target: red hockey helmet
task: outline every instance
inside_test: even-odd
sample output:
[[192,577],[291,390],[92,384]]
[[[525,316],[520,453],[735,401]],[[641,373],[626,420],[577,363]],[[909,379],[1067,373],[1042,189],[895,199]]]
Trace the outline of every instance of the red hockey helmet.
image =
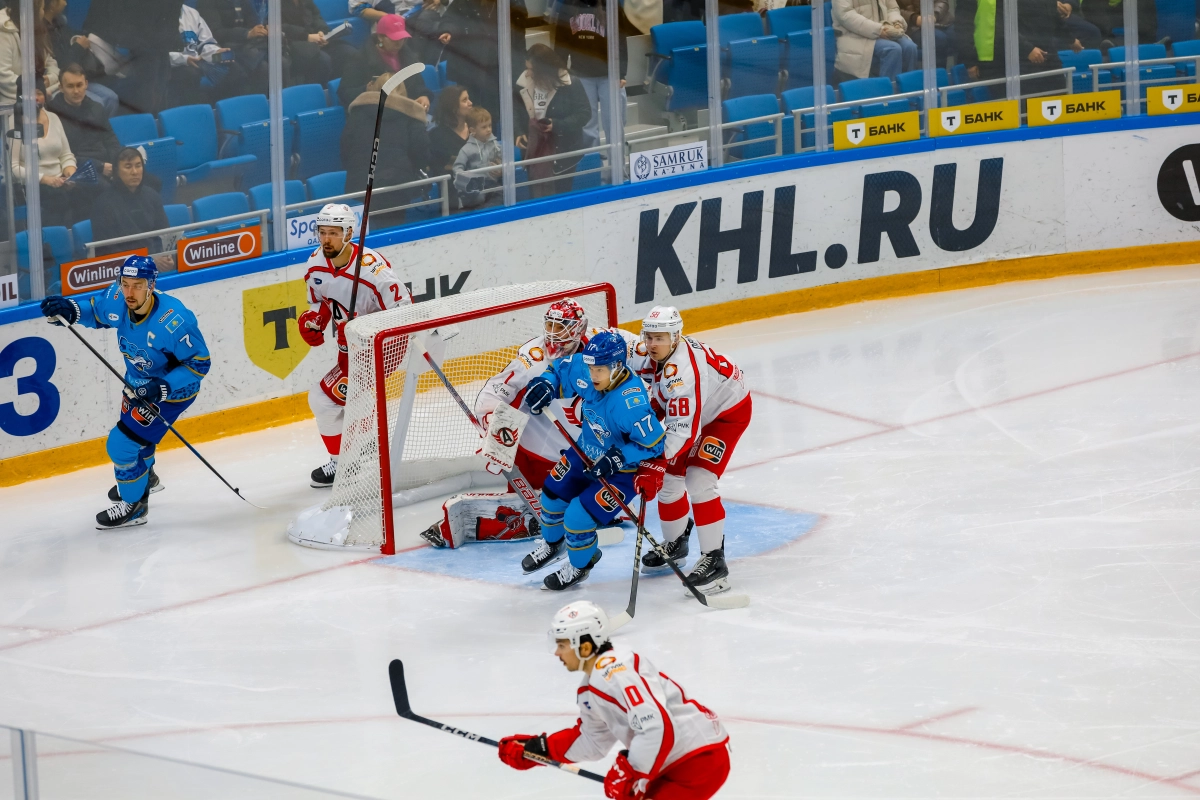
[[585,310],[577,301],[569,298],[553,303],[546,311],[544,317],[544,340],[548,356],[552,359],[569,355],[575,351],[587,328],[587,319]]

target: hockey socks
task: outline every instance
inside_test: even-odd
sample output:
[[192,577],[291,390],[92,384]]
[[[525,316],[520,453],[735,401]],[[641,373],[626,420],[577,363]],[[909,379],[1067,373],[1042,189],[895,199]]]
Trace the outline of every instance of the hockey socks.
[[724,534],[725,511],[719,497],[715,499],[695,504],[692,509],[701,552],[708,553],[723,548]]
[[322,435],[321,437],[332,460],[336,463],[340,453],[341,439],[342,437],[340,433],[332,436]]
[[687,525],[690,508],[688,497],[685,493],[679,500],[664,502],[660,497],[658,509],[664,543],[669,543],[679,538],[684,532]]

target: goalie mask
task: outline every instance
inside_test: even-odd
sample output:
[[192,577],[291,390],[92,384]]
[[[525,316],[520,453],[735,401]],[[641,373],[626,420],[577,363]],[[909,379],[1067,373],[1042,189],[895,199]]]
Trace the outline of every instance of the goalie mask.
[[587,319],[585,309],[573,299],[568,298],[556,302],[549,307],[544,315],[543,336],[547,354],[552,359],[564,357],[573,353],[577,348],[587,328]]

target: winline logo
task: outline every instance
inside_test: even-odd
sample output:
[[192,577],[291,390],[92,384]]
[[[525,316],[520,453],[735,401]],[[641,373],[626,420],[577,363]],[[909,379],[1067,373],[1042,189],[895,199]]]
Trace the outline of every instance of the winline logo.
[[144,248],[61,264],[61,276],[62,294],[67,295],[83,293],[107,286],[117,280],[124,260],[131,255],[147,255],[148,251]]
[[255,227],[180,240],[177,246],[178,270],[183,271],[194,270],[254,257],[260,255],[262,250],[260,232]]

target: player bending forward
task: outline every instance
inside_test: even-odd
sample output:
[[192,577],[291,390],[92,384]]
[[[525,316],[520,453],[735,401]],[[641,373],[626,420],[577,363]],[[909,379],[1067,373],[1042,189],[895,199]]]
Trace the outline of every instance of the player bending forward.
[[601,557],[595,529],[611,523],[622,509],[599,480],[605,478],[626,502],[639,491],[648,502],[661,488],[666,465],[662,457],[665,433],[654,412],[642,381],[627,368],[628,344],[619,334],[602,330],[579,352],[555,362],[528,384],[524,400],[532,414],[537,415],[555,399],[582,398],[579,415],[582,424],[578,444],[594,465],[588,470],[573,450],[568,449],[552,470],[542,489],[542,543],[521,562],[525,573],[534,572],[569,555],[568,563],[544,580],[545,588],[558,591],[582,582]]
[[[676,562],[688,556],[689,506],[697,529],[702,555],[688,576],[688,582],[707,595],[729,590],[728,569],[724,555],[724,511],[717,484],[752,416],[752,402],[743,380],[743,372],[731,361],[693,338],[682,336],[683,322],[676,307],[656,306],[642,322],[642,339],[632,360],[639,375],[648,384],[654,402],[665,413],[667,474],[657,503],[666,553]],[[649,569],[667,566],[656,550],[643,555],[643,565]]]
[[[298,327],[303,340],[312,347],[320,347],[326,339],[325,330],[332,320],[339,351],[336,365],[309,391],[309,403],[331,460],[311,472],[311,485],[316,488],[327,488],[333,485],[339,456],[348,378],[348,351],[344,329],[349,320],[349,310],[355,283],[354,271],[358,249],[351,239],[356,218],[348,205],[329,203],[322,208],[315,221],[321,246],[308,258],[305,279],[309,294],[310,308],[298,317]],[[358,317],[407,304],[410,300],[405,287],[398,282],[387,259],[376,251],[364,247],[354,312]]]
[[576,697],[580,716],[575,726],[552,734],[506,736],[499,743],[499,758],[514,769],[526,770],[538,763],[524,757],[526,751],[564,763],[595,760],[603,757],[617,740],[627,748],[620,751],[604,782],[606,796],[617,800],[706,800],[714,795],[726,781],[730,768],[727,733],[717,716],[694,699],[687,697],[682,687],[635,651],[614,647],[607,634],[608,619],[604,611],[590,601],[581,601],[566,606],[556,614],[549,635],[554,641],[554,653],[568,670],[585,673]]
[[98,530],[145,524],[148,520],[149,495],[164,488],[153,468],[156,445],[167,434],[167,423],[173,423],[195,400],[210,365],[210,355],[194,315],[176,298],[154,291],[158,270],[152,258],[132,255],[124,260],[119,279],[102,294],[92,296],[82,308],[75,300],[55,295],[42,300],[41,310],[55,325],[61,324],[53,317],[60,316],[68,323],[99,329],[111,328],[117,331],[119,348],[126,362],[125,379],[136,391],[123,390],[120,418],[106,440],[106,450],[115,467],[116,484],[107,495],[116,504],[96,516]]
[[[543,374],[550,364],[573,354],[600,331],[589,327],[585,309],[575,300],[569,298],[552,303],[544,314],[543,333],[522,345],[510,363],[487,382],[476,398],[473,412],[486,428],[496,407],[506,404],[520,409],[529,382]],[[501,541],[537,536],[540,530],[539,522],[528,513],[510,485],[509,493],[475,492],[456,495],[443,504],[443,518],[420,535],[434,547],[459,547],[466,541]],[[531,418],[522,432],[514,463],[533,490],[540,490],[566,446],[561,435],[545,416],[539,415]],[[576,396],[572,402],[554,401],[570,432],[578,433],[577,405],[582,400]],[[637,343],[635,335],[618,329],[606,329],[624,337],[630,347]]]

